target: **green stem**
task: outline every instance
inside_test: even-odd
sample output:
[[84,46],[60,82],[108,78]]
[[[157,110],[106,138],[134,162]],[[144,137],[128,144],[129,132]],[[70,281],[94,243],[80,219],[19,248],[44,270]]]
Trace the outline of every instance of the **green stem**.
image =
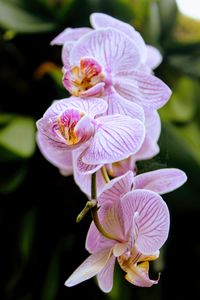
[[101,172],[104,179],[106,183],[109,183],[110,181],[110,179],[107,172],[105,165],[101,168]]
[[97,202],[95,199],[93,200],[88,201],[83,209],[79,214],[76,219],[77,224],[78,223],[84,218],[87,213],[92,207],[96,206]]
[[112,240],[116,240],[116,238],[115,237],[111,235],[107,232],[105,230],[101,224],[99,220],[98,213],[97,200],[96,183],[96,173],[94,173],[93,175],[92,173],[91,188],[91,196],[92,200],[96,200],[96,205],[91,208],[91,212],[94,223],[97,228],[102,235],[107,238]]

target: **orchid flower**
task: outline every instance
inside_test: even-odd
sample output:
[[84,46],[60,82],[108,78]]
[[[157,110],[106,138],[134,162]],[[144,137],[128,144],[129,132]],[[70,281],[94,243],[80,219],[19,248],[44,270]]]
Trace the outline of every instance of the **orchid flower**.
[[[94,29],[105,28],[114,28],[126,34],[130,38],[131,38],[138,48],[142,55],[142,63],[146,70],[151,70],[156,68],[162,61],[162,57],[159,51],[154,47],[150,45],[146,45],[140,33],[135,30],[134,27],[129,24],[119,20],[106,14],[100,13],[92,13],[90,16],[90,23]],[[63,62],[65,65],[68,60],[66,55],[67,49],[70,51],[75,42],[79,40],[83,36],[88,33],[92,31],[92,29],[88,27],[84,27],[80,28],[67,28],[52,40],[51,45],[64,45],[62,53]]]
[[83,168],[95,171],[100,168],[102,164],[109,163],[125,158],[139,150],[143,142],[145,134],[145,129],[143,123],[137,119],[133,119],[127,116],[116,115],[108,116],[100,116],[107,108],[106,102],[95,98],[88,100],[73,97],[54,102],[50,108],[46,111],[44,115],[37,123],[39,133],[38,138],[39,145],[46,158],[51,160],[55,164],[59,164],[62,170],[62,163],[66,161],[67,167],[71,167],[69,159],[72,151],[77,150],[79,154],[78,159],[78,168]]
[[[134,30],[130,25],[103,14],[92,14],[91,19],[95,30],[91,30],[83,28],[82,37],[80,37],[81,29],[67,30],[55,39],[51,44],[64,44],[63,55],[64,59],[63,78],[63,83],[67,90],[74,96],[87,98],[93,96],[102,98],[107,101],[108,105],[107,114],[114,114],[119,113],[142,119],[143,115],[141,108],[145,110],[156,110],[164,105],[168,100],[171,94],[170,90],[165,83],[151,74],[146,66],[149,64],[153,67],[159,63],[156,59],[155,51],[151,48],[146,47],[145,43],[139,33]],[[149,59],[147,53],[151,53],[151,59]]]
[[97,275],[98,283],[102,291],[108,292],[112,289],[113,283],[113,273],[116,258],[121,268],[126,272],[125,278],[134,285],[145,287],[149,287],[158,282],[158,280],[151,280],[148,275],[149,267],[149,261],[156,259],[159,255],[159,250],[166,240],[168,235],[169,227],[169,214],[167,206],[160,196],[153,192],[145,190],[139,190],[131,191],[131,180],[126,187],[118,183],[113,185],[106,190],[98,199],[100,207],[98,211],[100,222],[110,238],[105,237],[98,231],[93,222],[90,227],[86,241],[86,248],[91,254],[74,272],[65,283],[66,286],[73,286],[94,276]]
[[[106,164],[105,167],[107,172],[109,176],[113,177],[120,176],[124,174],[130,170],[136,172],[136,161],[142,160],[149,159],[156,155],[159,151],[159,148],[157,142],[160,134],[161,128],[160,118],[157,112],[155,111],[150,114],[146,114],[145,121],[145,138],[143,143],[140,149],[136,153],[129,157],[123,160],[115,162],[111,164]],[[77,168],[77,155],[75,152],[73,155],[74,168],[73,170],[74,178],[76,183],[80,188],[83,192],[90,196],[91,188],[91,174],[95,172],[84,168]],[[102,170],[98,170],[96,174],[97,174],[97,190],[99,195],[101,193],[106,183],[104,177],[103,179]]]

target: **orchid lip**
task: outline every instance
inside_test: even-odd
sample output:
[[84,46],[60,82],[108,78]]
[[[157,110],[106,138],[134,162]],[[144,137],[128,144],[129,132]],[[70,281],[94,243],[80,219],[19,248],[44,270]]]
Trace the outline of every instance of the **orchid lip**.
[[95,86],[99,83],[105,81],[105,76],[102,70],[102,68],[100,64],[92,58],[89,58],[85,57],[87,58],[82,58],[80,61],[80,66],[76,65],[72,68],[68,69],[64,67],[63,70],[64,74],[63,78],[63,82],[64,86],[68,89],[71,94],[77,97],[82,95],[83,94],[88,90]]

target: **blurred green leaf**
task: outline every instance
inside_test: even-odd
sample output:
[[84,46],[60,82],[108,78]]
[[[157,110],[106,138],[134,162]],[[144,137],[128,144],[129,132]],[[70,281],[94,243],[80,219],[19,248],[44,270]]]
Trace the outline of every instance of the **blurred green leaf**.
[[155,1],[151,1],[148,8],[147,12],[147,16],[145,20],[144,32],[145,40],[148,43],[153,44],[157,44],[161,32],[160,17],[158,5]]
[[10,171],[9,174],[6,174],[6,172],[2,172],[0,175],[0,193],[5,194],[13,192],[23,181],[25,178],[27,173],[27,169],[25,165],[23,163],[23,165],[19,167],[13,172]]
[[31,254],[35,230],[36,213],[36,209],[34,208],[33,207],[23,218],[21,224],[21,228],[19,236],[19,249],[21,254],[21,258],[24,263],[28,260]]
[[57,292],[59,285],[59,253],[60,253],[59,249],[57,249],[54,254],[54,255],[51,260],[47,273],[46,278],[43,285],[43,289],[41,295],[41,299],[45,299],[52,300],[56,299]]
[[182,140],[185,145],[185,147],[190,153],[199,165],[200,165],[200,130],[198,126],[195,122],[193,122],[185,126],[181,127],[174,128],[173,130],[177,137]]
[[0,147],[1,147],[12,153],[13,153],[20,158],[27,158],[31,157],[34,152],[35,148],[35,123],[33,119],[28,117],[25,117],[13,116],[11,121],[4,128],[0,130]]
[[[169,58],[169,62],[173,67],[177,68],[184,74],[195,77],[200,78],[200,60],[199,53],[196,53],[197,54],[189,55],[171,55]],[[200,44],[199,46],[199,51],[200,53]]]
[[[162,122],[162,132],[159,144],[161,145],[162,152],[165,148],[166,154],[165,158],[166,162],[170,161],[174,162],[174,161],[185,168],[190,168],[192,164],[200,164],[200,131],[197,124],[194,122],[187,124],[184,126],[177,126],[173,125],[168,122]],[[172,154],[168,158],[168,150]],[[179,154],[181,149],[181,155]]]
[[14,32],[25,33],[29,33],[44,32],[51,31],[55,28],[55,24],[51,22],[45,21],[38,17],[37,17],[24,9],[18,5],[18,2],[11,2],[8,0],[0,0],[0,24],[6,29],[13,30]]
[[163,0],[159,0],[161,1],[158,1],[160,13],[161,21],[162,31],[164,35],[168,35],[170,33],[174,26],[176,20],[177,12],[177,8],[176,1],[174,0],[167,0],[169,1]]
[[172,96],[169,102],[159,111],[160,115],[163,120],[168,120],[182,122],[187,122],[191,120],[194,116],[196,111],[196,93],[198,85],[198,83],[194,80],[193,80],[188,77],[184,76],[176,80],[177,81],[175,87],[174,87]]

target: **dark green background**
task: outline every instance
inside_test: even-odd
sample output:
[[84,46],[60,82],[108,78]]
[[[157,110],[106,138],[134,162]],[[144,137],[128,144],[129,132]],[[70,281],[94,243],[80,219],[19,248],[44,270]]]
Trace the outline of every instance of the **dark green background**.
[[[13,300],[55,300],[84,298],[89,299],[137,300],[178,299],[198,299],[200,291],[200,196],[200,89],[199,85],[200,73],[200,24],[179,14],[174,1],[128,0],[4,0],[0,0],[0,202],[1,242],[0,271],[2,275],[0,293],[0,299]],[[97,287],[94,278],[73,288],[64,287],[64,282],[71,273],[88,255],[84,249],[85,236],[91,220],[89,215],[79,224],[75,223],[76,216],[84,205],[86,198],[79,190],[71,177],[62,177],[57,170],[44,159],[35,145],[35,120],[41,117],[53,100],[68,96],[61,83],[61,62],[60,58],[61,48],[49,46],[49,42],[66,27],[89,26],[88,15],[95,11],[105,12],[132,24],[140,31],[147,42],[158,47],[164,56],[163,62],[156,72],[173,90],[172,100],[160,111],[162,122],[162,134],[160,140],[161,153],[151,161],[138,163],[139,172],[166,167],[179,167],[188,174],[188,182],[177,191],[164,196],[171,213],[171,226],[169,239],[162,251],[160,259],[151,266],[151,275],[154,279],[160,269],[162,273],[159,285],[146,289],[134,287],[125,281],[123,272],[116,268],[114,290],[108,295],[103,294]]]

